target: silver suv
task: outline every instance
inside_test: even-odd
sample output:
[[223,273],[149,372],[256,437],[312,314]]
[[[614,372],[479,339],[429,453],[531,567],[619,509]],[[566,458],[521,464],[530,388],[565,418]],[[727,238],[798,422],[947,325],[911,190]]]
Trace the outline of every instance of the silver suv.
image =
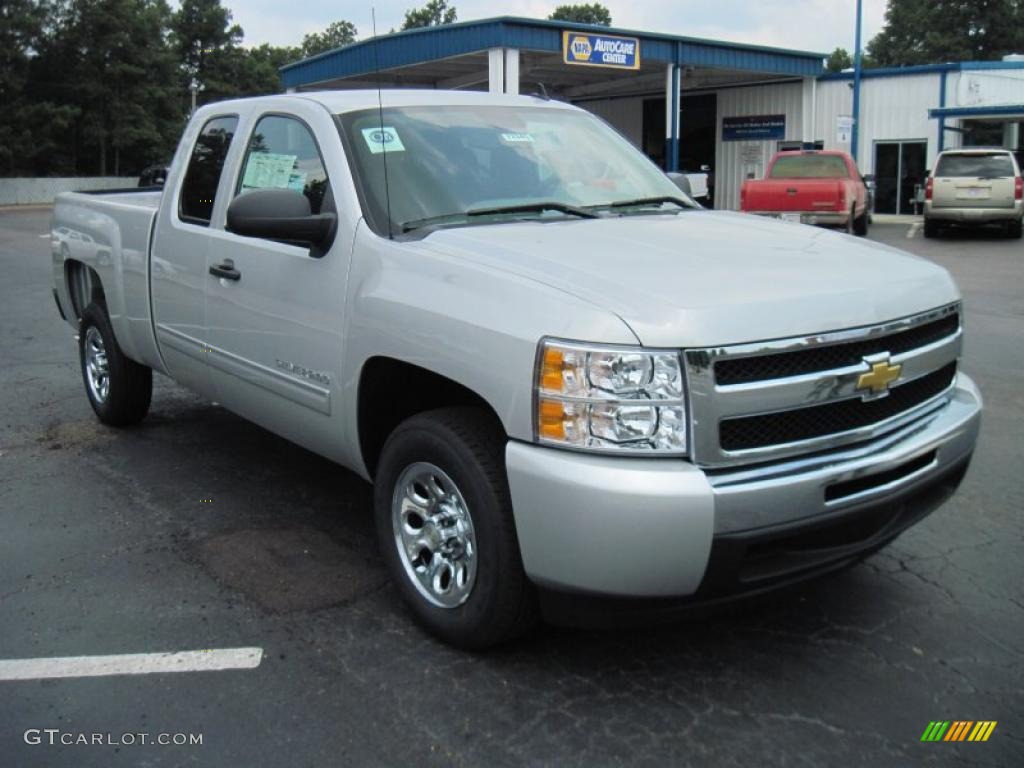
[[1005,149],[979,148],[963,148],[940,153],[932,173],[926,181],[924,217],[924,237],[935,237],[939,232],[940,226],[948,224],[968,225],[1003,224],[1008,236],[1018,238],[1022,236],[1022,200],[1024,192],[1020,169],[1013,153]]

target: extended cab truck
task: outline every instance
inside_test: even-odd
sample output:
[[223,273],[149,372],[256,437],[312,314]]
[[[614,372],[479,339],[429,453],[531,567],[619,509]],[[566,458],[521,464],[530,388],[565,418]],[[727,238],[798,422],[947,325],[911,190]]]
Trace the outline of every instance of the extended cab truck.
[[[265,97],[207,105],[195,113],[181,141],[162,191],[60,195],[53,216],[53,273],[58,307],[77,333],[85,391],[101,422],[125,426],[144,418],[154,370],[225,407],[374,481],[380,553],[419,622],[450,643],[480,648],[523,633],[540,613],[573,622],[620,600],[645,611],[755,592],[850,564],[882,546],[949,497],[965,472],[978,432],[982,399],[959,365],[962,315],[958,290],[946,271],[920,258],[842,235],[696,207],[643,155],[594,116],[569,105],[536,98],[426,91],[351,91]],[[93,250],[62,248],[71,231],[87,236]]]
[[848,153],[837,151],[808,150],[779,152],[769,162],[764,180],[746,180],[741,187],[741,211],[808,224],[842,228],[848,233],[863,236],[867,234],[870,216],[868,190],[855,162]]

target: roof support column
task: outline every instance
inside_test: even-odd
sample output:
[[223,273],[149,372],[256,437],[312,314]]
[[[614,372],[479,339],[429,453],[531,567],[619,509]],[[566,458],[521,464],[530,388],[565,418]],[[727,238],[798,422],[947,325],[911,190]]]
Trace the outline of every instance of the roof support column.
[[802,143],[804,149],[813,149],[816,138],[816,87],[817,79],[813,77],[803,78],[802,109],[803,113],[802,128]]
[[504,92],[513,95],[518,95],[520,92],[520,57],[519,50],[514,48],[507,48],[503,50],[505,55],[504,64]]
[[[942,108],[946,106],[947,77],[947,72],[944,68],[940,74],[940,82],[939,107]],[[946,129],[945,116],[939,118],[938,125],[938,139],[937,148],[938,152],[942,152],[945,147],[945,135]]]
[[503,48],[492,48],[488,50],[488,74],[489,92],[493,94],[499,94],[504,92],[505,84],[505,52]]
[[670,63],[666,69],[665,101],[666,113],[665,171],[669,172],[678,171],[679,163],[679,133],[680,111],[680,68],[678,64]]

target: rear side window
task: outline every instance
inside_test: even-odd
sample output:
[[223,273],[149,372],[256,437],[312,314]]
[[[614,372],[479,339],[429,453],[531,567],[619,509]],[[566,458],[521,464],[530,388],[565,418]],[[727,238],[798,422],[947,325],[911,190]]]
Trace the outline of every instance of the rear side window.
[[773,166],[769,174],[769,178],[847,178],[849,174],[844,158],[833,155],[794,155],[780,157]]
[[988,154],[952,154],[940,156],[935,172],[935,176],[942,177],[970,177],[974,178],[1011,177],[1016,176],[1010,155],[1006,153],[990,153]]
[[204,225],[209,225],[216,196],[217,189],[225,161],[238,121],[237,117],[227,116],[210,119],[203,127],[192,153],[183,183],[179,207],[179,216],[183,221]]
[[302,193],[308,198],[313,215],[320,213],[327,188],[328,178],[318,147],[308,127],[298,119],[277,115],[268,115],[259,120],[252,135],[236,192],[254,189],[276,188],[291,189]]

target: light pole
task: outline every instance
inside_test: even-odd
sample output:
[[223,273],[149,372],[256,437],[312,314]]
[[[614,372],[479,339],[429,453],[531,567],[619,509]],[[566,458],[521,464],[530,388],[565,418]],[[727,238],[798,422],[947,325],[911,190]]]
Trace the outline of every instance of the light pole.
[[190,118],[196,112],[197,93],[199,89],[199,84],[196,78],[192,78],[190,85],[191,99],[191,105]]
[[860,104],[861,70],[862,59],[861,52],[862,0],[857,0],[856,7],[854,66],[853,100],[852,113],[851,154],[856,163],[858,155]]

